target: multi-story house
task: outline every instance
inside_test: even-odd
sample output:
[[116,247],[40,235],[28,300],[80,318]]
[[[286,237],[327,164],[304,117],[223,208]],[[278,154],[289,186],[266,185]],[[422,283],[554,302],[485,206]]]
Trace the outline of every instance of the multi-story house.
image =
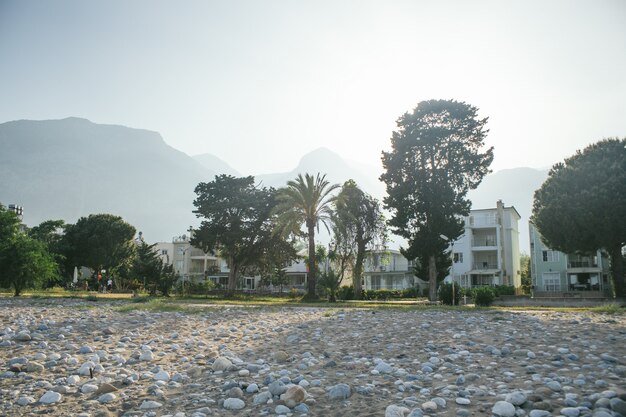
[[567,293],[585,292],[586,296],[602,295],[610,292],[609,275],[610,266],[607,255],[600,250],[590,254],[568,254],[554,250],[544,243],[541,235],[533,223],[529,222],[530,247],[531,251],[531,276],[535,296],[546,296]]
[[450,245],[452,253],[452,267],[446,281],[453,281],[463,287],[492,286],[505,285],[521,288],[521,280],[518,223],[521,217],[513,206],[505,207],[502,201],[498,200],[495,208],[471,210],[469,215],[464,218],[464,234]]
[[427,286],[427,283],[415,276],[414,267],[414,262],[406,259],[399,251],[387,249],[383,247],[379,247],[369,252],[364,263],[364,282],[363,289],[367,290],[421,288]]
[[[158,242],[155,248],[158,254],[165,263],[173,265],[174,271],[186,282],[201,282],[206,279],[210,280],[219,285],[225,287],[228,283],[229,268],[226,260],[213,252],[205,253],[202,249],[192,246],[190,242],[194,231],[190,228],[187,234],[173,238],[171,242]],[[283,289],[295,288],[302,291],[306,288],[308,271],[305,263],[300,259],[286,266],[287,283],[283,285]],[[259,288],[261,277],[257,276],[241,276],[237,285],[237,289],[250,290],[255,290]],[[271,291],[279,288],[270,287]]]

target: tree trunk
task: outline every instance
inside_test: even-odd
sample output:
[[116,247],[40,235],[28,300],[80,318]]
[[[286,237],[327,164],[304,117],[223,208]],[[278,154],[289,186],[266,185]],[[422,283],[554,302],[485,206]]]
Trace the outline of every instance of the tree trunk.
[[362,297],[362,283],[363,269],[363,265],[365,254],[365,245],[358,244],[357,251],[355,266],[353,273],[354,298],[359,301]]
[[315,225],[308,225],[308,236],[309,254],[308,265],[309,269],[308,280],[308,286],[307,299],[316,299],[316,270],[315,247],[315,242],[314,237],[315,229]]
[[236,288],[237,278],[237,272],[238,268],[234,265],[234,261],[232,257],[231,256],[230,260],[228,280],[227,291],[227,295],[232,296],[234,293]]
[[626,287],[624,277],[624,266],[623,259],[621,251],[621,246],[617,245],[617,246],[611,249],[609,253],[610,256],[612,276],[615,293],[616,298],[626,298]]
[[429,272],[429,299],[432,303],[437,300],[437,279],[436,260],[435,255],[429,255],[429,267],[428,265]]

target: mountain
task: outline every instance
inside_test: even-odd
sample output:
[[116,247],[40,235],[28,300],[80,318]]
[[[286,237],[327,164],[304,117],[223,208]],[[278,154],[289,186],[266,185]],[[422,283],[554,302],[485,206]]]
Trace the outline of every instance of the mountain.
[[4,205],[15,203],[25,207],[24,220],[30,227],[49,219],[61,219],[73,224],[79,217],[94,213],[108,213],[120,215],[144,234],[149,241],[170,240],[198,222],[192,212],[195,186],[201,181],[211,180],[215,174],[187,155],[167,145],[159,134],[151,131],[112,125],[96,124],[84,119],[68,118],[61,120],[35,121],[22,120],[0,124],[0,200]]
[[[166,241],[185,232],[190,225],[198,225],[199,221],[192,212],[195,186],[202,181],[211,181],[216,174],[224,173],[236,176],[241,175],[225,162],[210,154],[197,155],[193,158],[167,145],[159,134],[151,131],[112,125],[96,124],[84,119],[70,118],[62,120],[34,121],[23,120],[0,124],[0,201],[5,205],[14,203],[25,207],[24,222],[31,227],[48,219],[61,219],[73,224],[79,217],[94,213],[110,213],[120,215],[144,234],[148,241]],[[533,194],[546,178],[548,171],[529,168],[513,168],[488,175],[477,189],[469,193],[474,208],[493,208],[499,198],[508,206],[514,205],[522,217],[519,225],[521,250],[529,252],[527,221],[531,213]],[[325,173],[329,182],[340,184],[353,178],[363,190],[381,200],[385,194],[385,187],[378,179],[382,169],[346,160],[327,148],[320,148],[303,156],[292,171],[255,176],[257,181],[266,186],[281,187],[300,173]]]
[[366,170],[356,164],[349,162],[331,150],[321,147],[303,156],[296,167],[292,171],[272,174],[262,174],[255,177],[257,181],[266,186],[271,186],[276,188],[285,186],[288,181],[296,178],[298,174],[314,174],[318,173],[325,174],[327,179],[332,184],[336,183],[340,185],[351,178],[365,191],[379,198],[384,194],[384,185],[378,181],[378,173]]
[[193,159],[209,170],[221,174],[225,174],[230,175],[236,177],[241,177],[242,175],[228,164],[216,156],[206,153],[202,154],[193,156]]

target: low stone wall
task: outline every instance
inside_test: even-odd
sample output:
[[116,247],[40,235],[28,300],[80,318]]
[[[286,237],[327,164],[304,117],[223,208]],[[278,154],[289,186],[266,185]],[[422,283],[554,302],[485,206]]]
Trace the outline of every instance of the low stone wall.
[[587,298],[582,297],[578,298],[549,297],[533,298],[529,296],[500,296],[494,300],[493,306],[514,307],[592,307],[610,304],[616,304],[622,306],[626,306],[626,299],[599,298],[595,297]]

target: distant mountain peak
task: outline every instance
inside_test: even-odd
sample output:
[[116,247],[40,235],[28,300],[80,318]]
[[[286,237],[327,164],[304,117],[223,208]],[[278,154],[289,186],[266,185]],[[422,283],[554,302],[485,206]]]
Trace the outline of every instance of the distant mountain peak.
[[196,155],[191,157],[206,168],[217,174],[224,174],[233,176],[237,177],[241,177],[243,175],[235,169],[226,162],[220,158],[212,154],[207,153]]

